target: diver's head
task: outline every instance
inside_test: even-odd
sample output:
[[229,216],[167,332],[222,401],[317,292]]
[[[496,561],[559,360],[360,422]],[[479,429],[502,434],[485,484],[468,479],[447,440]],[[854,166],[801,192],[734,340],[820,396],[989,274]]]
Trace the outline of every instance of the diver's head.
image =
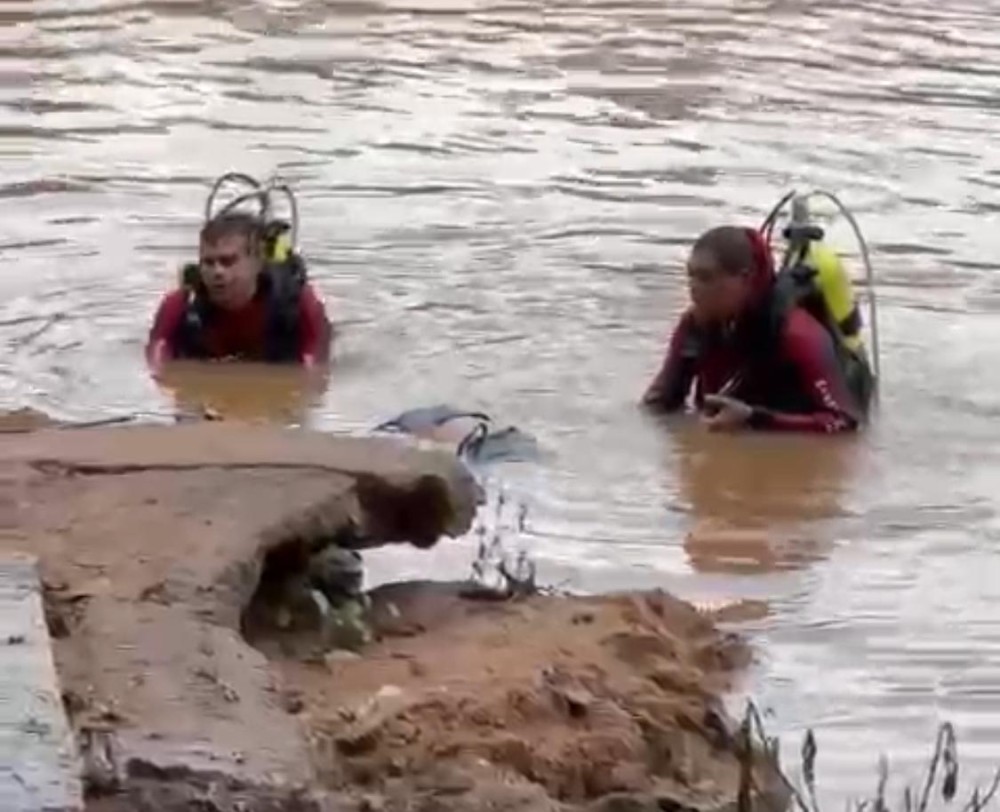
[[224,213],[205,224],[200,233],[199,260],[201,278],[211,302],[224,309],[236,310],[247,304],[255,295],[258,277],[263,265],[262,240],[262,227],[258,217],[244,213]]
[[770,252],[759,233],[752,229],[733,226],[719,226],[706,232],[694,243],[687,265],[690,294],[698,319],[707,322],[723,322],[733,319],[745,310],[773,280],[773,268]]

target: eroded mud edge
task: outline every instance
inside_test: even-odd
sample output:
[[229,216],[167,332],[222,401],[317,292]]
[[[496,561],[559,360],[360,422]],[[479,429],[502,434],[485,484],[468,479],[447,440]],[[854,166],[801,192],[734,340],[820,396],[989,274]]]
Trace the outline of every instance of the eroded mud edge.
[[[6,550],[29,549],[41,560],[57,664],[69,713],[84,758],[89,810],[414,810],[725,809],[735,796],[732,772],[711,792],[697,765],[673,764],[663,748],[680,747],[690,761],[732,768],[732,746],[705,734],[705,710],[723,688],[715,668],[697,659],[714,648],[717,632],[688,607],[672,600],[668,619],[616,599],[599,599],[583,613],[609,612],[600,635],[584,633],[571,617],[587,600],[545,598],[488,607],[489,617],[461,602],[436,610],[407,630],[390,630],[360,657],[337,666],[269,661],[240,636],[240,618],[255,594],[269,552],[291,545],[307,551],[333,543],[367,546],[409,541],[425,547],[469,529],[478,495],[452,458],[386,444],[254,427],[197,425],[30,432],[0,439],[4,519],[18,530],[1,544]],[[411,703],[384,718],[371,751],[349,756],[336,748],[344,733],[336,710],[400,681]],[[457,705],[427,685],[385,673],[386,662],[448,664],[459,650],[470,664],[496,659],[517,667],[495,677],[467,667],[427,678],[456,685]],[[564,712],[581,704],[610,712],[621,741],[592,736],[577,760],[571,747],[585,725],[602,727]],[[597,768],[605,757],[627,763],[610,784],[595,783],[575,762]],[[661,748],[657,763],[671,765],[652,787],[641,769],[651,747]],[[546,722],[535,736],[520,728],[524,714],[507,715],[511,700]],[[498,648],[497,633],[516,625],[541,636],[521,647],[513,637]],[[651,662],[623,661],[609,640],[626,640],[624,651],[655,649]],[[409,732],[423,724],[435,733],[410,752]],[[554,673],[570,680],[555,692],[538,680]],[[504,736],[481,735],[482,719]],[[400,639],[417,648],[399,658]]]

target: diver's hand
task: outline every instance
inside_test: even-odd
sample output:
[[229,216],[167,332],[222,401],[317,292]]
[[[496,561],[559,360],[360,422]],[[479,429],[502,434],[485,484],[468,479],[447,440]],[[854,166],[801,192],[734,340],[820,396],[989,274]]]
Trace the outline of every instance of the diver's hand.
[[733,431],[745,427],[753,413],[753,407],[740,400],[726,396],[709,394],[704,396],[704,404],[708,408],[702,416],[702,423],[711,431]]

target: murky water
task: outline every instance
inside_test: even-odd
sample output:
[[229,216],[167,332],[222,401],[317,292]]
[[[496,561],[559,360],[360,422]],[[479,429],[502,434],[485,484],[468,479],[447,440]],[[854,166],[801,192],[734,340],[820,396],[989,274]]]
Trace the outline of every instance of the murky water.
[[[305,407],[275,384],[229,376],[223,390],[189,379],[179,400],[212,399],[231,411],[252,390],[242,409],[335,429],[361,430],[403,409],[442,401],[482,408],[537,434],[548,455],[540,468],[506,474],[531,494],[531,540],[545,579],[586,589],[657,585],[702,599],[751,598],[766,605],[766,616],[741,626],[754,636],[760,658],[750,686],[794,750],[807,723],[819,734],[819,770],[833,798],[873,786],[876,754],[885,749],[901,774],[916,775],[940,718],[957,724],[966,778],[1000,761],[1000,644],[996,421],[1000,413],[997,216],[1000,206],[1000,37],[998,0],[821,3],[814,0],[544,0],[246,0],[5,0],[0,7],[0,249],[0,400],[77,417],[174,409],[173,397],[145,376],[140,350],[155,302],[192,251],[205,193],[220,171],[281,172],[300,191],[304,247],[318,285],[343,329],[329,391]],[[669,429],[634,408],[684,298],[681,258],[698,231],[726,220],[757,222],[790,185],[827,187],[842,195],[866,229],[877,265],[884,380],[882,421],[857,441],[706,437],[691,424]],[[397,549],[372,559],[384,572],[425,571],[429,557],[445,578],[466,573],[471,550],[451,543],[429,554]],[[843,224],[833,234],[852,247]]]

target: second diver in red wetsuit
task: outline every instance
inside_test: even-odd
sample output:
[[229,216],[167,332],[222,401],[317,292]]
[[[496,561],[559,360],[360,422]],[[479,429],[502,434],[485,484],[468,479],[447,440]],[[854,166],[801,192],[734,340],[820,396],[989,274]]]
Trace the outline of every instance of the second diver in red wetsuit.
[[684,408],[690,393],[709,430],[761,429],[829,433],[855,431],[866,419],[872,383],[863,359],[844,348],[833,331],[810,311],[789,299],[778,284],[770,248],[758,230],[725,225],[707,231],[693,245],[687,268],[692,303],[675,327],[663,364],[642,399],[654,411],[671,412]]

